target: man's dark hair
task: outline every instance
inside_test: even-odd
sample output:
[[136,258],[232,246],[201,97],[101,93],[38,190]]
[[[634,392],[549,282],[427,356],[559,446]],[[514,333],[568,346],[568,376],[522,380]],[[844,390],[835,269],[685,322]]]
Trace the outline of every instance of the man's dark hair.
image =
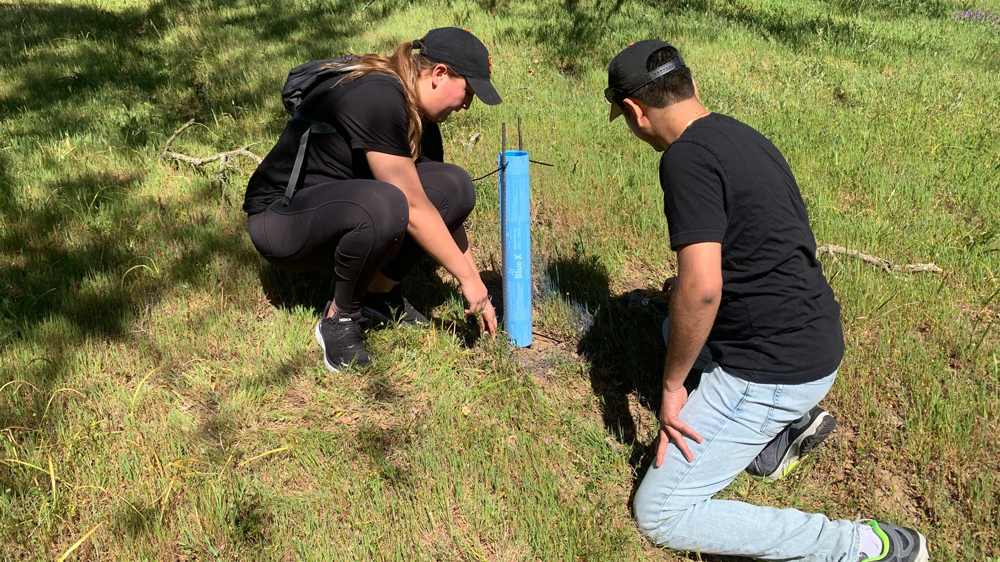
[[[641,101],[647,106],[655,108],[663,108],[678,102],[692,98],[695,94],[694,85],[689,67],[684,66],[660,77],[630,95]],[[677,58],[679,52],[673,47],[665,47],[654,52],[648,57],[646,65],[647,71],[651,71]]]

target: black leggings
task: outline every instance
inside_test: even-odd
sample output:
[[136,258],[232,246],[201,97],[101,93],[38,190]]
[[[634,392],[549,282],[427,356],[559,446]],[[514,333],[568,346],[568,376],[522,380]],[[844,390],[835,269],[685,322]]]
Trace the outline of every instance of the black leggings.
[[[334,299],[338,309],[348,313],[360,310],[362,297],[379,270],[390,280],[400,281],[426,252],[406,232],[408,221],[408,203],[402,191],[388,183],[375,180],[354,179],[328,182],[297,191],[290,205],[286,206],[279,200],[248,219],[250,237],[259,253],[271,263],[282,269],[299,272],[333,268],[336,278]],[[475,205],[475,189],[468,174],[457,165],[435,162],[417,164],[417,173],[427,196],[439,211],[449,231],[454,232],[461,227]]]

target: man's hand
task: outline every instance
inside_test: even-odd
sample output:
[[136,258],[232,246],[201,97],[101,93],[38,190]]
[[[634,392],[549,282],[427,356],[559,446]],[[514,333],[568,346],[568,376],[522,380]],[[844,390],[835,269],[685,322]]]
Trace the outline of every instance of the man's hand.
[[680,419],[679,415],[681,410],[687,402],[688,398],[687,390],[683,386],[673,391],[663,388],[662,403],[659,416],[660,425],[655,465],[658,469],[662,465],[669,442],[673,441],[689,463],[693,461],[693,456],[685,440],[685,436],[699,443],[703,442],[702,437]]
[[667,303],[668,313],[669,311],[669,307],[674,291],[675,291],[677,278],[676,276],[672,276],[665,279],[661,291],[663,295],[663,300]]
[[684,438],[689,438],[699,443],[703,438],[678,418],[681,410],[687,402],[688,396],[683,384],[709,335],[718,310],[722,289],[721,256],[721,243],[706,242],[678,246],[678,276],[676,280],[668,279],[664,284],[665,291],[671,294],[670,311],[670,334],[664,366],[662,404],[659,417],[661,424],[657,449],[656,468],[661,465],[670,441],[674,442],[689,464],[694,458]]
[[677,278],[676,276],[672,276],[665,279],[661,290],[663,294],[665,299],[669,300],[669,299],[673,292]]

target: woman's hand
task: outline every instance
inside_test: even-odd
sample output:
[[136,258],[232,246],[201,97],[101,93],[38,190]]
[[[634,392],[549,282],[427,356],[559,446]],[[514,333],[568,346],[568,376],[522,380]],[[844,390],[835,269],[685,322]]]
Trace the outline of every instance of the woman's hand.
[[488,292],[481,279],[469,249],[463,228],[460,232],[461,247],[446,226],[439,212],[429,200],[421,183],[412,159],[368,150],[365,155],[375,179],[389,183],[399,188],[407,198],[409,214],[408,233],[426,252],[458,280],[463,294],[469,304],[466,313],[478,313],[482,315],[483,328],[488,332],[495,335],[497,324],[496,314],[489,300]]
[[463,295],[469,303],[469,307],[465,310],[466,314],[470,314],[481,313],[482,327],[495,338],[497,326],[497,320],[495,311],[492,305],[488,291],[480,278],[477,274],[473,279],[461,284],[461,288]]

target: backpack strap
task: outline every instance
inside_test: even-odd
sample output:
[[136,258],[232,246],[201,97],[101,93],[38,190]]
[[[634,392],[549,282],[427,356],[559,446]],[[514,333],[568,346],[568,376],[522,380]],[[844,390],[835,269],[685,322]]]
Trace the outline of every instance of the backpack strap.
[[335,132],[336,129],[331,125],[313,120],[303,116],[297,112],[292,118],[304,120],[311,123],[310,127],[304,133],[301,138],[291,174],[288,181],[283,200],[284,207],[289,205],[296,189],[301,171],[305,158],[309,138],[311,133],[323,134]]

